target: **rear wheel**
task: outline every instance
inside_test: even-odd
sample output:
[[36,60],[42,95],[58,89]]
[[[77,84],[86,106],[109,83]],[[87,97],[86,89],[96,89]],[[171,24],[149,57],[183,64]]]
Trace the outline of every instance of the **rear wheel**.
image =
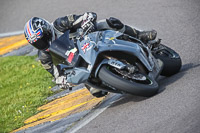
[[151,96],[156,94],[158,90],[158,85],[156,81],[145,74],[141,72],[130,75],[124,70],[120,70],[107,65],[106,65],[101,68],[98,75],[99,77],[103,82],[105,84],[110,87],[113,87],[121,91],[136,95],[141,96]]
[[181,68],[182,64],[181,58],[180,58],[179,54],[175,52],[175,51],[168,47],[162,44],[160,44],[159,48],[154,50],[153,49],[153,54],[155,58],[160,59],[164,64],[163,71],[162,69],[161,75],[166,76],[171,76],[179,72]]

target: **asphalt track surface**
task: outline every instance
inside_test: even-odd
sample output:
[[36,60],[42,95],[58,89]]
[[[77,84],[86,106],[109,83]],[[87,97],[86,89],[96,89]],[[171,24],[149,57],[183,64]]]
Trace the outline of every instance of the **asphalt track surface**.
[[176,133],[200,133],[200,82],[200,52],[200,0],[153,0],[149,1],[143,0],[106,0],[108,1],[94,0],[75,0],[71,1],[67,0],[54,1],[48,0],[36,0],[32,1],[22,0],[17,1],[11,0],[10,1],[2,0],[0,3],[0,14],[1,18],[0,29],[0,33],[10,32],[23,30],[24,24],[30,17],[35,16],[43,17],[51,22],[58,17],[73,13],[81,14],[87,11],[95,11],[98,15],[98,19],[108,18],[110,16],[117,17],[125,23],[139,28],[140,29],[156,29],[158,32],[158,37],[163,39],[162,42],[177,51],[181,56],[183,66],[180,73],[168,78],[161,77],[159,82],[161,91],[161,93],[150,98],[136,97],[137,96],[126,95],[107,109],[97,117],[79,130],[76,132],[85,133],[111,133],[109,132],[119,133],[123,132],[128,133],[147,133],[152,132],[161,133],[167,133],[171,132]]

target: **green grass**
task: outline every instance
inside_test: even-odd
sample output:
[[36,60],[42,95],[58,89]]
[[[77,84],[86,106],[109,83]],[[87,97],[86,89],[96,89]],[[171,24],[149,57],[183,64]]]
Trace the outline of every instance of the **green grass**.
[[52,80],[52,76],[42,67],[40,63],[35,60],[36,56],[12,56],[10,57],[0,57],[0,133],[9,132],[24,125],[24,120],[37,113],[37,108],[45,103],[45,98],[51,94],[50,88],[53,86]]

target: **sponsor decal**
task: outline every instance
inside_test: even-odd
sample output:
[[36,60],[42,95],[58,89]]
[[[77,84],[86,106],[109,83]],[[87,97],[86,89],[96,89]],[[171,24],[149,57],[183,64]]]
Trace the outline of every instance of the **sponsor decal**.
[[69,56],[70,53],[74,53],[78,50],[75,48],[72,49],[67,51],[66,51],[65,55]]
[[69,56],[68,57],[67,60],[70,64],[71,63],[77,50],[78,49],[74,48],[73,49],[66,51],[65,55]]
[[111,40],[115,39],[116,38],[112,37],[110,38],[108,39]]
[[70,63],[71,63],[74,57],[74,53],[71,52],[68,57],[67,61]]

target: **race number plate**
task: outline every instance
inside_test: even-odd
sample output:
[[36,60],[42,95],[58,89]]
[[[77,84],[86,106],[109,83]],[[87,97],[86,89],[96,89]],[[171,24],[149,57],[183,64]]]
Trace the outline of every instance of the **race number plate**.
[[120,69],[124,69],[126,66],[126,65],[119,61],[118,60],[110,59],[108,62],[108,64],[116,68]]

